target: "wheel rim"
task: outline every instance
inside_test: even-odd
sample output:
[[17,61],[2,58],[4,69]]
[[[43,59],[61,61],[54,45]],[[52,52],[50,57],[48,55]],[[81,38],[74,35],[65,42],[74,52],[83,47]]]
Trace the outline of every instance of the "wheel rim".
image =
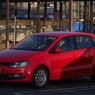
[[46,83],[47,79],[47,76],[45,71],[44,70],[40,70],[36,72],[35,77],[35,81],[38,86],[42,86]]

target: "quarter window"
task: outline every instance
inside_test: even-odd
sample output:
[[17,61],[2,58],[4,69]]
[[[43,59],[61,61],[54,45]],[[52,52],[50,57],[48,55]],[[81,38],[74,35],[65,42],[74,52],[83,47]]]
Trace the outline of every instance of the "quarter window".
[[85,48],[89,48],[93,46],[92,45],[91,37],[87,36],[77,36],[75,37],[76,41],[77,49]]

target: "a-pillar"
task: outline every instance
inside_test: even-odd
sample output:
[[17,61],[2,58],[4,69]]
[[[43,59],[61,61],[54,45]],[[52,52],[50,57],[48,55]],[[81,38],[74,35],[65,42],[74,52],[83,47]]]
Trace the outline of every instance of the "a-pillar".
[[72,12],[73,8],[73,0],[69,0],[69,15],[68,13],[69,17],[69,26],[68,27],[69,31],[72,31],[72,27],[73,19],[73,10]]

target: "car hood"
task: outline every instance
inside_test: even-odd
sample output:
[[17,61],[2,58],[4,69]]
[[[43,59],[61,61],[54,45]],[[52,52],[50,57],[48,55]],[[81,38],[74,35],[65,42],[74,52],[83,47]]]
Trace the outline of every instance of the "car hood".
[[9,49],[7,50],[1,51],[0,54],[0,62],[13,62],[23,60],[29,60],[29,59],[42,54],[42,52],[36,51],[23,50],[19,50]]

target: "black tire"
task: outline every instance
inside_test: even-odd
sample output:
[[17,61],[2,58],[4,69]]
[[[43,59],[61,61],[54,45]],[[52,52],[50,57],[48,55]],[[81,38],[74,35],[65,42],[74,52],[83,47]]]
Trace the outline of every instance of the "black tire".
[[49,79],[49,75],[48,70],[44,67],[42,66],[38,66],[40,67],[37,67],[33,74],[32,79],[32,83],[33,87],[37,88],[41,88],[45,86],[46,86],[47,83]]
[[94,70],[92,77],[91,75],[91,79],[94,83],[95,81],[95,72]]

